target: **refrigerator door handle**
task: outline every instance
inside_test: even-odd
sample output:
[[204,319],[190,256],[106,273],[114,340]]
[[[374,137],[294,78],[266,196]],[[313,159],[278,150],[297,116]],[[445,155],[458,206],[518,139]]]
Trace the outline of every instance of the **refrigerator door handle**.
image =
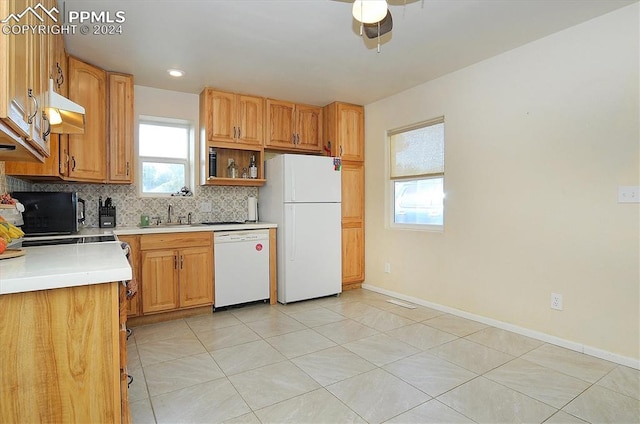
[[291,233],[292,237],[291,244],[291,251],[290,260],[295,262],[296,248],[296,208],[292,206],[292,222],[290,228],[292,229]]

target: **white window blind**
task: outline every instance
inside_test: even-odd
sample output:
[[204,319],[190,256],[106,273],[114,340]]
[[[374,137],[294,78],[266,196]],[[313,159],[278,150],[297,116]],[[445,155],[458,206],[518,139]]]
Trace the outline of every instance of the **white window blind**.
[[444,118],[440,118],[411,127],[395,130],[389,133],[390,139],[390,179],[396,179],[414,177],[430,177],[444,175]]

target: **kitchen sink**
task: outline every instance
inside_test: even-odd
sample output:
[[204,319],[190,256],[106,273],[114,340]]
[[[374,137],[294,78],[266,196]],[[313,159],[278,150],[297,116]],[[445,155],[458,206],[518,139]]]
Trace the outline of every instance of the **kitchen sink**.
[[203,222],[200,224],[205,225],[229,225],[244,224],[247,222],[235,221],[206,221],[208,222]]
[[151,224],[147,226],[142,226],[138,225],[139,228],[147,229],[160,228],[167,228],[186,227],[190,227],[199,226],[202,224],[194,223],[190,224],[186,223],[162,223],[158,224]]
[[246,222],[236,221],[206,221],[204,222],[187,224],[189,223],[169,223],[151,224],[147,226],[142,226],[138,225],[139,228],[144,229],[149,229],[172,228],[184,228],[199,227],[215,225],[231,225],[246,224]]

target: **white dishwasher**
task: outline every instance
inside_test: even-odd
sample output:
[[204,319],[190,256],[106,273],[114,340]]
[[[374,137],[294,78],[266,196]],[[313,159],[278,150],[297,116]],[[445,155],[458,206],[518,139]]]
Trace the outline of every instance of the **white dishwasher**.
[[214,277],[215,296],[214,303],[215,308],[268,299],[270,294],[269,274],[269,229],[263,230],[229,231],[214,233],[214,262],[215,266]]

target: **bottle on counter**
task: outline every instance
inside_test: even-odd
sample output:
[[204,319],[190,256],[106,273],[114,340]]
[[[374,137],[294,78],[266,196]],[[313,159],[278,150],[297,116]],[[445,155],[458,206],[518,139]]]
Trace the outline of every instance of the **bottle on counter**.
[[256,179],[258,176],[258,171],[256,162],[255,158],[255,154],[252,154],[251,157],[249,167],[249,178]]
[[228,162],[227,173],[227,177],[230,178],[238,178],[238,168],[233,158],[229,158]]

